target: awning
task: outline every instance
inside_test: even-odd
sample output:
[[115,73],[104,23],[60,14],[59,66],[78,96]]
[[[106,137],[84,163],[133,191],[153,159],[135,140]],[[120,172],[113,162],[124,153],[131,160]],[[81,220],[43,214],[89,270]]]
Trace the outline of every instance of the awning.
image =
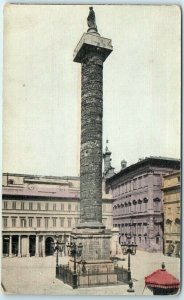
[[164,262],[163,264],[162,262],[162,269],[159,269],[155,271],[151,274],[145,277],[145,285],[148,287],[152,288],[171,289],[178,289],[180,285],[180,283],[178,279],[176,278],[171,274],[166,271]]

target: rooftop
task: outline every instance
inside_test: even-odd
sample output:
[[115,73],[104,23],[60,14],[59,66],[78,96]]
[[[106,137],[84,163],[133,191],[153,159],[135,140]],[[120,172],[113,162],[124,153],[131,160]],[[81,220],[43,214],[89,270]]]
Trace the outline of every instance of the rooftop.
[[110,182],[115,179],[118,178],[123,175],[127,174],[140,168],[145,166],[149,166],[166,167],[170,168],[168,167],[174,168],[178,170],[180,169],[180,159],[163,157],[161,156],[152,156],[148,157],[143,158],[145,159],[140,160],[136,163],[129,166],[121,170],[117,173],[105,181]]

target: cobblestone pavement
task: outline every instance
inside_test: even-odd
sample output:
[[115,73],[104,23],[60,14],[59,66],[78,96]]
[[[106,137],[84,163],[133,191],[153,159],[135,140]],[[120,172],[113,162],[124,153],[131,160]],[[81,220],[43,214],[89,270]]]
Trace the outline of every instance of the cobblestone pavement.
[[[13,258],[2,258],[2,285],[5,289],[4,293],[8,294],[47,295],[130,295],[127,291],[127,285],[109,286],[104,287],[82,288],[75,290],[61,281],[55,278],[55,271],[56,257],[51,257],[39,258],[35,257],[25,258],[19,258],[15,257]],[[164,260],[166,266],[166,270],[172,273],[176,277],[180,280],[180,259],[165,256],[160,253],[149,253],[142,251],[137,251],[136,255],[131,257],[131,268],[135,291],[134,295],[153,295],[147,288],[144,291],[144,277],[148,275],[152,272],[161,267],[161,264]],[[117,265],[127,268],[127,256],[121,256],[126,259],[125,261],[119,261]],[[59,257],[59,263],[67,262],[69,258],[65,257]]]

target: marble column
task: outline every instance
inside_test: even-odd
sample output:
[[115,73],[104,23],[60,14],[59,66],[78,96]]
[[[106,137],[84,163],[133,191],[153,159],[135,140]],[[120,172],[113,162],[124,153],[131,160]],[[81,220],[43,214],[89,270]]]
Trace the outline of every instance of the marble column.
[[81,110],[81,140],[80,163],[80,224],[76,227],[97,228],[106,228],[102,223],[102,133],[103,111],[103,64],[106,59],[113,49],[111,44],[111,40],[101,37],[95,28],[89,28],[87,33],[83,34],[83,35],[74,52],[74,62],[81,63]]
[[9,240],[9,257],[12,257],[12,235],[10,235]]
[[39,237],[40,236],[36,235],[36,243],[35,252],[35,256],[38,257],[39,255]]
[[29,248],[29,244],[30,240],[29,242],[29,236],[27,236],[27,246],[26,253],[26,257],[30,257]]
[[42,243],[42,252],[44,258],[45,256],[45,236],[43,234]]
[[21,235],[19,235],[18,238],[18,257],[21,257]]

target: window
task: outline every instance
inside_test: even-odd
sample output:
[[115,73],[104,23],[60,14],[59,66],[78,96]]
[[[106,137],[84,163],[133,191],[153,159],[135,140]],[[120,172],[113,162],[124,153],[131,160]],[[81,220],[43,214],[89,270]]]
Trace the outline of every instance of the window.
[[8,184],[14,184],[14,180],[13,179],[9,179],[8,182]]
[[64,211],[64,203],[61,203],[61,211]]
[[49,204],[47,203],[45,203],[45,210],[48,211],[49,209]]
[[166,226],[165,227],[165,232],[170,233],[171,233],[172,225],[172,220],[168,219],[165,221]]
[[138,202],[138,211],[141,212],[142,210],[142,201],[140,199]]
[[133,184],[133,189],[135,190],[137,187],[137,179],[134,179]]
[[120,186],[118,186],[117,191],[118,195],[120,195]]
[[12,227],[16,227],[16,218],[12,218]]
[[103,212],[104,212],[108,211],[106,209],[106,204],[103,204]]
[[68,227],[71,227],[71,218],[68,218]]
[[7,209],[7,201],[4,201],[4,209]]
[[75,207],[75,211],[78,211],[78,204],[76,204]]
[[156,240],[156,244],[159,244],[159,237],[157,235]]
[[159,211],[160,209],[160,200],[158,198],[154,200],[154,211]]
[[143,234],[147,234],[147,223],[144,223],[143,226]]
[[33,227],[33,218],[31,217],[32,218],[28,218],[29,224],[28,222],[29,226],[29,227]]
[[48,228],[49,224],[49,218],[47,216],[45,219],[45,228]]
[[41,206],[40,203],[37,203],[37,210],[41,210]]
[[13,201],[12,204],[12,209],[16,209],[16,201]]
[[178,178],[178,183],[180,183],[180,176],[178,176],[178,177],[177,180]]
[[8,218],[3,218],[3,227],[6,228],[7,228]]
[[171,207],[168,207],[168,214],[171,214]]
[[138,234],[141,235],[142,228],[141,224],[136,225],[138,226]]
[[68,204],[68,210],[70,213],[71,209],[71,204]]
[[37,227],[41,227],[41,218],[37,218]]
[[64,227],[64,218],[60,218],[60,227]]
[[33,210],[33,203],[31,202],[29,202],[29,210]]
[[56,218],[54,216],[53,221],[53,227],[56,227]]
[[141,188],[141,183],[142,177],[139,177],[138,180],[138,188]]
[[176,218],[175,221],[175,227],[176,233],[179,233],[180,231],[180,219]]
[[133,213],[136,213],[136,201],[134,199],[133,204]]
[[21,202],[21,210],[24,210],[24,202]]
[[53,210],[56,210],[56,204],[54,202],[53,206]]
[[26,218],[21,218],[21,226],[22,228],[26,227]]
[[146,213],[147,209],[147,204],[148,200],[146,199],[144,199],[144,210]]
[[76,226],[79,222],[79,218],[75,218],[75,224]]

